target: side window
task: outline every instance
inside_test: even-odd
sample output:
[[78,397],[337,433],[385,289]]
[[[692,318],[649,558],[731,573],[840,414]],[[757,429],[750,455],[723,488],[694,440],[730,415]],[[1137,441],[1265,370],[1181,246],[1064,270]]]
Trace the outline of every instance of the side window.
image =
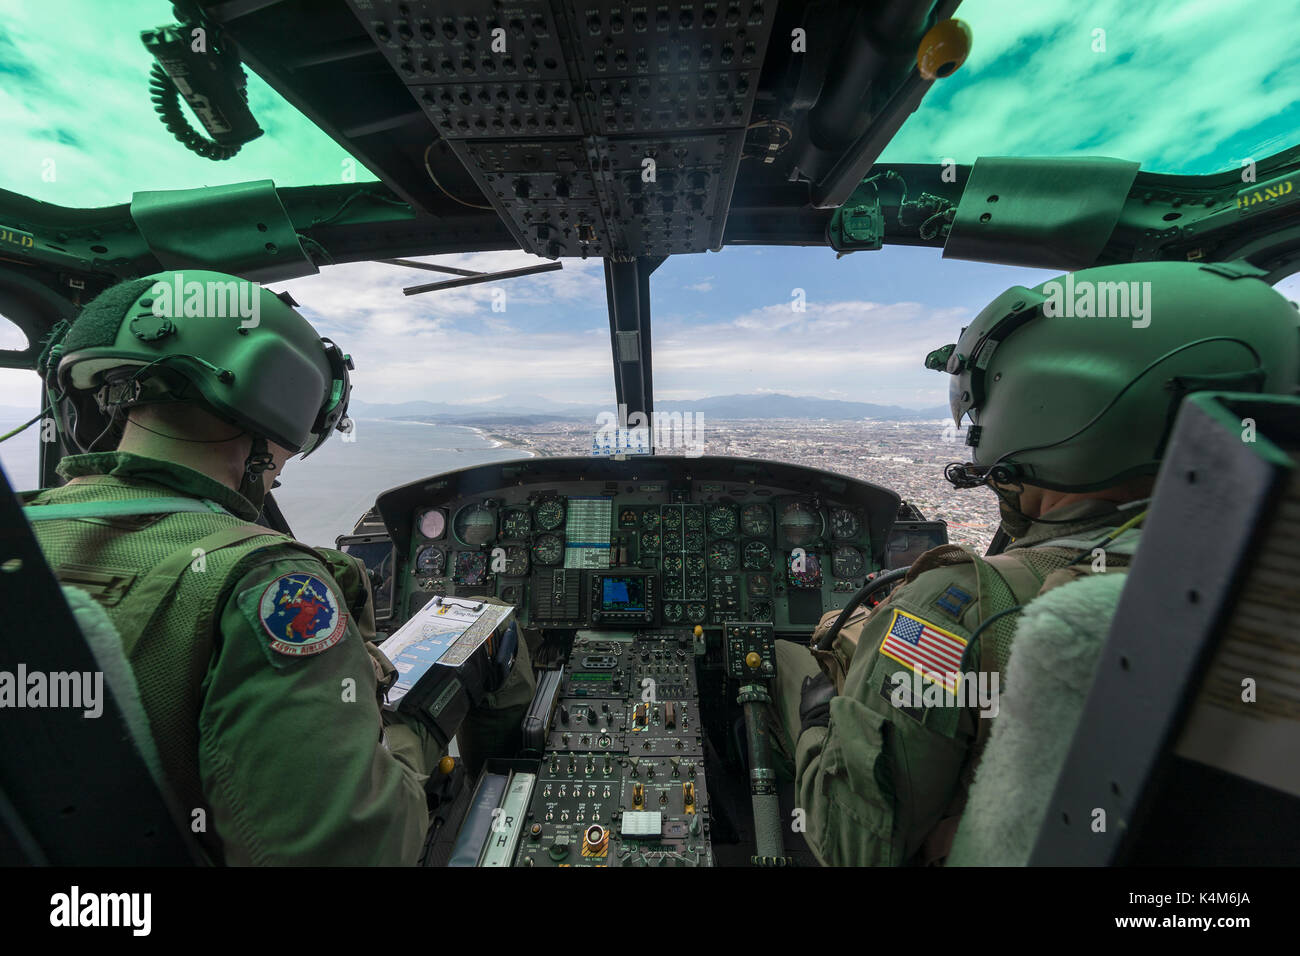
[[[36,415],[40,409],[40,380],[34,370],[0,368],[0,435],[7,434]],[[43,429],[42,423],[38,422],[26,430],[0,443],[0,463],[15,490],[27,490],[38,486],[39,443]],[[20,330],[6,319],[0,316],[0,350],[21,350],[27,347],[26,337]]]
[[1294,303],[1300,303],[1300,271],[1278,281],[1274,286],[1276,290]]

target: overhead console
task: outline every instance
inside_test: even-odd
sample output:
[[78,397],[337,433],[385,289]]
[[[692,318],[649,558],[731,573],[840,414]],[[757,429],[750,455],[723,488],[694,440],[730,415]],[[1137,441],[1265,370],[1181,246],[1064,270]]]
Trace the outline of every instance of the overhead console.
[[521,622],[545,629],[640,630],[659,626],[716,629],[735,621],[772,622],[778,631],[807,632],[826,611],[843,606],[868,575],[886,565],[886,541],[900,502],[892,491],[835,474],[789,464],[733,458],[642,457],[631,460],[548,458],[486,465],[453,472],[386,491],[376,505],[393,538],[397,558],[394,618],[401,622],[435,594],[490,595],[516,605]]

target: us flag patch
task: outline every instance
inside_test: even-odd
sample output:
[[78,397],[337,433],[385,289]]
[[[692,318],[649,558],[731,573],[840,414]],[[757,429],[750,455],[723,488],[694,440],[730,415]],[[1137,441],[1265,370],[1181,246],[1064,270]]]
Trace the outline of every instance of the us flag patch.
[[963,656],[967,643],[965,639],[904,611],[896,609],[889,628],[879,648],[880,653],[898,662],[924,678],[932,681],[955,693]]

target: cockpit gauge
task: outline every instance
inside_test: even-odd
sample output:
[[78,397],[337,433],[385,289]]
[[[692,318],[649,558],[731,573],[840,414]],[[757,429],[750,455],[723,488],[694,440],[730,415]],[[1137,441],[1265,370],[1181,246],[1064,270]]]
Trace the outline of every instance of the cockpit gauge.
[[444,573],[446,566],[446,554],[439,548],[431,546],[424,548],[417,553],[415,564],[416,574],[421,575],[437,576]]
[[789,556],[787,562],[788,579],[791,586],[804,589],[813,589],[820,588],[822,581],[822,570],[819,556],[815,553],[806,551],[793,551]]
[[672,574],[678,574],[682,571],[683,565],[683,561],[680,554],[670,553],[665,555],[663,562],[663,569],[665,573]]
[[563,558],[564,552],[564,546],[562,541],[557,535],[547,533],[540,535],[535,539],[532,550],[533,559],[538,565],[551,566],[559,564]]
[[657,510],[650,509],[643,512],[641,516],[641,527],[645,530],[650,531],[657,530],[660,525],[660,517]]
[[434,540],[441,538],[446,531],[446,515],[441,509],[429,509],[419,516],[418,523],[418,529],[421,535],[427,539]]
[[832,537],[841,540],[852,538],[857,535],[860,529],[860,521],[854,512],[845,508],[837,507],[832,509],[830,514]]
[[802,502],[792,502],[783,509],[779,521],[780,527],[788,543],[793,547],[803,547],[820,537],[824,529],[823,519],[819,511],[810,504]]
[[686,617],[688,622],[695,624],[703,623],[707,615],[707,610],[704,604],[700,603],[691,603],[686,605]]
[[749,609],[749,616],[750,620],[764,622],[771,621],[773,610],[771,602],[767,600],[755,600],[750,602]]
[[511,508],[504,513],[502,521],[502,537],[508,540],[525,540],[532,530],[532,518],[530,512],[523,508]]
[[631,508],[625,508],[620,511],[619,518],[619,527],[624,529],[629,528],[636,528],[638,525],[638,515],[635,509]]
[[662,543],[664,552],[677,552],[682,550],[682,535],[678,532],[666,531],[662,537]]
[[685,563],[686,572],[688,576],[697,576],[702,578],[704,576],[706,565],[704,557],[700,555],[687,555]]
[[747,591],[750,597],[767,597],[772,593],[771,580],[769,574],[752,574],[748,576],[747,583]]
[[734,542],[725,539],[716,541],[710,546],[708,557],[708,566],[714,571],[733,571],[737,569],[739,564],[739,550]]
[[471,504],[462,508],[456,514],[453,525],[453,532],[459,542],[470,546],[479,546],[492,540],[496,532],[496,517],[492,510],[482,504]]
[[858,549],[847,546],[842,546],[835,549],[832,556],[832,566],[834,577],[844,579],[852,579],[861,576],[865,568],[865,564],[862,554]]
[[510,576],[522,576],[528,574],[529,566],[528,549],[522,546],[512,545],[505,548],[505,556],[506,560],[505,573]]
[[761,541],[750,541],[745,544],[743,555],[744,569],[753,571],[764,570],[770,567],[772,558],[771,549],[767,544]]
[[742,531],[746,536],[757,537],[767,536],[771,532],[772,524],[771,512],[768,506],[764,504],[749,504],[742,509],[740,522]]
[[682,523],[682,516],[679,508],[669,508],[663,512],[662,519],[663,527],[667,530],[680,530]]
[[705,520],[704,509],[700,506],[688,506],[685,510],[685,525],[688,530],[695,531],[703,531],[705,524]]
[[663,610],[664,620],[669,623],[678,623],[682,620],[683,612],[683,608],[681,604],[675,603],[665,603]]
[[704,550],[705,536],[702,531],[687,531],[684,535],[684,550],[691,552],[698,552]]
[[455,552],[454,582],[459,585],[474,586],[483,584],[487,575],[487,555],[483,552]]
[[708,527],[711,534],[721,537],[729,537],[735,534],[738,526],[738,522],[735,509],[728,505],[719,505],[710,509],[707,517]]
[[553,531],[557,529],[563,524],[565,516],[565,509],[562,501],[555,499],[550,499],[537,504],[535,515],[537,526],[544,531]]
[[658,533],[650,531],[641,533],[641,548],[643,553],[648,554],[659,551],[660,537]]

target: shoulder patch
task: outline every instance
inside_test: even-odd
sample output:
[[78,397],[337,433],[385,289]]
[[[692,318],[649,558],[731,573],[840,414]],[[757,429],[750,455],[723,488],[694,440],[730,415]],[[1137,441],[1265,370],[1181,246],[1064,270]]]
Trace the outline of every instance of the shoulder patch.
[[934,606],[947,613],[954,619],[959,619],[973,599],[971,594],[956,586],[950,586],[933,602]]
[[322,576],[311,573],[298,572],[282,575],[268,584],[262,594],[257,609],[259,621],[270,639],[270,649],[291,658],[322,653],[340,642],[346,631],[347,618],[337,598]]
[[922,677],[955,692],[967,643],[966,639],[905,611],[893,609],[893,618],[879,648],[879,653],[901,664]]

